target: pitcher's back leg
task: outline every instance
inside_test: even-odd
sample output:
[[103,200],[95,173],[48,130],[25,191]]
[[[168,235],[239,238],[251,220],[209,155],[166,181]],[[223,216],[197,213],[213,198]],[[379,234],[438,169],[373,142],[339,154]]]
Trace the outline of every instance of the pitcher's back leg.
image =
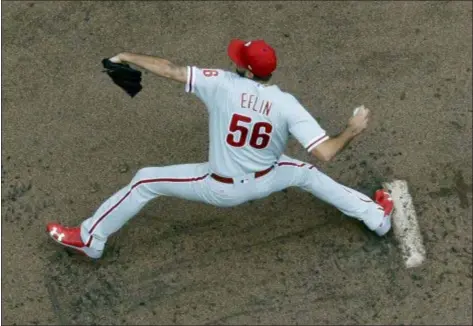
[[284,155],[278,163],[276,170],[274,187],[277,191],[285,188],[294,186],[309,192],[321,200],[332,205],[349,217],[352,217],[364,222],[367,227],[379,235],[383,235],[389,231],[391,227],[390,216],[390,210],[385,212],[385,209],[367,196],[355,190],[345,186],[337,182],[317,169],[315,166]]

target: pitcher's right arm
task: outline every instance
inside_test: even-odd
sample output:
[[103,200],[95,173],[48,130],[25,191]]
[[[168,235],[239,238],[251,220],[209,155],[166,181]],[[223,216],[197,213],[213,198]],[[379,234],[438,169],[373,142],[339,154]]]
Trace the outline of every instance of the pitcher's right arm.
[[369,113],[369,109],[361,110],[351,117],[345,130],[336,136],[329,136],[326,132],[303,106],[293,97],[291,101],[291,109],[289,110],[288,119],[289,131],[308,151],[318,159],[325,162],[332,160],[338,153],[348,145],[350,141],[364,130],[367,126]]
[[366,129],[369,118],[370,109],[361,110],[349,119],[347,126],[344,131],[337,135],[328,139],[319,145],[312,149],[311,153],[317,158],[325,162],[329,161],[333,158],[349,144],[351,140],[361,133],[365,129]]

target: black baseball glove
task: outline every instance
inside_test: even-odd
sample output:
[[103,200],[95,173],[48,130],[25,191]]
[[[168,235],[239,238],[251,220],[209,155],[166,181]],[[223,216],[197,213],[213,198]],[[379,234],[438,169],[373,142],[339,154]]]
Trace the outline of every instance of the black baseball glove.
[[128,64],[120,63],[115,63],[111,62],[108,58],[102,60],[103,67],[106,69],[102,72],[106,72],[110,76],[114,83],[120,87],[128,93],[132,98],[142,90],[141,80],[141,75],[143,74],[139,71],[130,67]]

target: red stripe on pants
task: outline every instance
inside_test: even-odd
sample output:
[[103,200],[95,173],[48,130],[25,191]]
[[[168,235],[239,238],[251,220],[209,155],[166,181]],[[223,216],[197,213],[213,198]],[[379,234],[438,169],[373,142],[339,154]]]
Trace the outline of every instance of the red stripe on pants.
[[[361,201],[368,202],[374,202],[371,200],[366,200],[357,196],[357,198],[361,200]],[[343,186],[343,189],[349,193],[353,193],[351,192],[345,188]]]
[[86,246],[90,246],[92,239],[92,234],[91,234],[101,221],[107,216],[125,200],[130,194],[134,189],[140,185],[148,183],[165,182],[178,183],[199,181],[204,179],[209,175],[207,174],[200,177],[180,179],[178,178],[168,178],[150,179],[142,180],[138,182],[131,187],[131,190],[126,193],[123,198],[122,198],[99,218],[92,227],[89,232],[90,233],[90,237],[86,245]]
[[288,162],[280,162],[279,161],[278,166],[291,166],[302,167],[306,165],[305,163],[297,164],[298,163]]

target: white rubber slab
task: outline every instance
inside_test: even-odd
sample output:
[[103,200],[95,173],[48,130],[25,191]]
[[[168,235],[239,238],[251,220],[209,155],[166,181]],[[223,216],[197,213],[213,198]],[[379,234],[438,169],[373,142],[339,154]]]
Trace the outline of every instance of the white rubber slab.
[[383,183],[383,186],[390,191],[394,205],[394,209],[392,217],[393,232],[400,244],[405,264],[407,268],[419,267],[426,259],[426,254],[422,238],[419,227],[415,209],[413,204],[411,195],[409,194],[407,181],[401,180],[393,180],[395,181]]

